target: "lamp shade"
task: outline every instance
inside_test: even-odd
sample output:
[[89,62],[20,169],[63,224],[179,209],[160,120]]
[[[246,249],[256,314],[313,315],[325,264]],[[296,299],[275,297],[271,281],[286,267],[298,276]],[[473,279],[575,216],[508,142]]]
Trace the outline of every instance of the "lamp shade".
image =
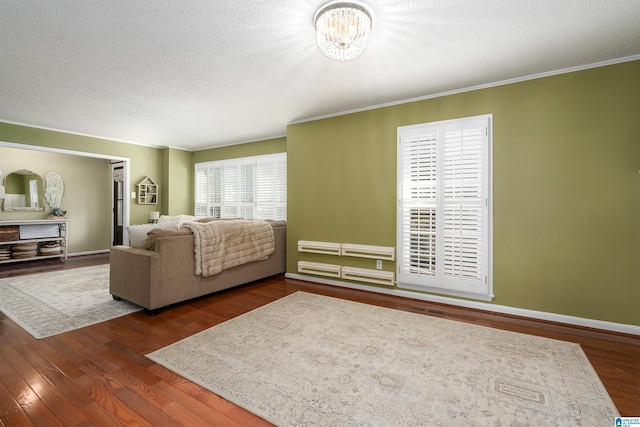
[[150,219],[153,220],[158,220],[160,216],[160,215],[159,211],[154,211],[150,212]]

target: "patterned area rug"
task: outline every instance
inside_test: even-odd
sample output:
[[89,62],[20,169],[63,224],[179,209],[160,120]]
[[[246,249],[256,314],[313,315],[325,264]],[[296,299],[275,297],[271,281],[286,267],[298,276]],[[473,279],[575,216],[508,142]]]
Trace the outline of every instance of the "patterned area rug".
[[147,357],[279,426],[433,426],[466,425],[501,426],[610,426],[618,413],[600,380],[579,345],[316,295],[298,292],[152,353]]
[[96,266],[0,279],[0,311],[38,339],[80,328],[141,310],[140,307],[125,301],[114,301],[109,292],[109,265]]

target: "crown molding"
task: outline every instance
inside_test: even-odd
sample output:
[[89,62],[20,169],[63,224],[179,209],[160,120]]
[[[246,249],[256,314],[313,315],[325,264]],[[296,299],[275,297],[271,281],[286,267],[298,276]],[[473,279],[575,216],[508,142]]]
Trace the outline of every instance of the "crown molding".
[[280,138],[286,138],[286,133],[280,134],[274,136],[270,136],[254,139],[235,142],[222,144],[218,145],[195,149],[191,150],[194,152],[202,151],[226,147],[251,143],[265,141]]
[[150,148],[164,148],[161,146],[155,145],[120,139],[113,138],[97,135],[85,133],[71,131],[58,128],[43,126],[36,125],[27,123],[4,120],[0,119],[0,123],[4,123],[14,125],[44,130],[79,136],[87,137],[97,139],[142,146]]
[[640,60],[640,54],[631,56],[619,58],[578,66],[572,67],[541,73],[509,79],[478,85],[412,98],[385,103],[334,113],[296,120],[288,123],[288,125],[293,125],[362,112],[387,107],[431,99],[500,86],[533,80],[580,71],[628,62]]

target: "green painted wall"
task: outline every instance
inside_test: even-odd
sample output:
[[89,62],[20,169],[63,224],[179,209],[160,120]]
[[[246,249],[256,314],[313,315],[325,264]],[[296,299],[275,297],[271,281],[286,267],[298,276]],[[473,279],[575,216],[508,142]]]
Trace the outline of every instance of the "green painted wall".
[[209,149],[193,152],[192,165],[192,170],[196,163],[246,157],[279,153],[287,151],[287,139],[284,137],[267,140]]
[[169,215],[193,214],[193,169],[192,162],[193,152],[170,148],[163,149],[163,177],[161,186],[162,204],[161,213]]
[[[157,184],[159,184],[159,199],[157,209],[160,213],[162,215],[168,214],[169,208],[169,173],[163,173],[160,181],[156,181]],[[170,149],[166,148],[161,150],[161,154],[162,168],[163,171],[168,171],[170,163]]]
[[[67,211],[68,225],[68,252],[73,253],[101,250],[110,247],[111,235],[111,168],[108,160],[83,157],[72,155],[4,147],[0,147],[0,169],[5,176],[17,169],[28,169],[43,177],[48,173],[54,171],[60,174],[65,185],[61,208]],[[42,212],[0,212],[0,220],[31,219],[44,219],[51,208],[48,204]]]
[[[396,222],[396,130],[400,126],[493,113],[494,209],[494,303],[509,306],[635,325],[640,325],[640,157],[638,106],[640,95],[640,61],[626,63],[383,108],[289,126],[287,130],[288,188],[287,272],[297,273],[297,260],[336,262],[333,257],[298,254],[296,246],[299,239],[395,246]],[[354,261],[345,257],[338,263],[375,268],[374,260]],[[384,270],[395,270],[393,263],[384,263]]]

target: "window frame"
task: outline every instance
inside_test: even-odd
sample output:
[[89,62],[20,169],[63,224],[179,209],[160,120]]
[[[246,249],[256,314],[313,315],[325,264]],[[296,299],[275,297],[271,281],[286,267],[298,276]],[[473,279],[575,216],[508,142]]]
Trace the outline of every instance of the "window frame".
[[[493,173],[492,156],[492,134],[493,118],[491,114],[398,127],[397,132],[397,261],[396,266],[398,287],[422,291],[489,301],[493,299],[493,250],[492,177]],[[450,196],[452,188],[445,189],[445,133],[450,134],[459,129],[473,130],[479,123],[484,129],[484,135],[480,135],[481,156],[477,167],[481,170],[478,189],[483,195],[474,203],[468,203],[464,195],[457,198]],[[464,277],[464,271],[457,277],[452,277],[444,273],[444,264],[453,255],[445,251],[458,244],[460,248],[460,265],[465,264],[465,243],[452,243],[451,232],[455,235],[458,230],[463,242],[469,223],[458,222],[466,219],[461,214],[474,211],[480,213],[481,225],[477,225],[480,234],[469,239],[478,242],[477,247],[471,258],[478,266],[482,276],[472,278]],[[425,155],[414,149],[414,157],[405,157],[405,151],[414,138],[425,138],[420,147],[426,150],[433,135],[435,147]],[[411,162],[419,164],[419,174],[429,174],[430,178],[411,180],[412,184],[405,186],[405,170]],[[412,251],[407,245],[425,245],[425,251]],[[451,200],[459,200],[460,215],[452,214],[456,204]],[[434,266],[433,272],[420,270],[422,266]],[[464,167],[458,167],[460,171],[466,173],[466,162]],[[414,232],[405,234],[405,230],[412,228]],[[460,160],[466,155],[462,148]],[[459,224],[458,228],[452,228],[452,223]],[[415,228],[415,221],[420,222],[419,226]],[[442,242],[449,238],[447,245]],[[428,230],[434,230],[432,235]]]
[[[287,152],[272,154],[196,163],[194,167],[194,215],[199,218],[204,217],[258,219],[277,219],[286,220],[287,202],[286,168]],[[268,179],[274,180],[273,200],[265,200],[264,194],[258,192],[265,187],[258,181]],[[273,165],[273,176],[266,177],[260,165]],[[234,184],[236,188],[233,194],[228,193],[230,184],[226,182],[235,176]],[[260,214],[271,210],[272,216],[262,216]],[[205,194],[200,193],[205,186]],[[215,190],[216,184],[220,189]],[[281,175],[275,177],[276,172]]]

